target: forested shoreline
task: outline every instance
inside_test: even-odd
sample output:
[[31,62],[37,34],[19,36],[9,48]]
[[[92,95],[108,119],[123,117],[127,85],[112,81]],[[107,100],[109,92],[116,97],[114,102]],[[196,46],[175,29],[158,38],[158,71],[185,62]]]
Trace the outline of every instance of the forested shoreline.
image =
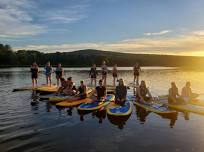
[[32,50],[23,50],[13,51],[10,45],[0,44],[0,67],[19,67],[30,66],[34,61],[38,63],[38,65],[43,66],[45,65],[47,61],[50,61],[52,65],[56,65],[57,63],[61,63],[65,67],[85,67],[89,66],[94,63],[100,65],[103,60],[107,61],[108,65],[112,66],[112,65],[116,64],[119,66],[133,66],[137,61],[143,66],[162,66],[181,67],[204,66],[204,57],[179,56],[169,55],[142,54],[137,54],[121,53],[105,51],[93,50],[89,49],[70,52],[43,53],[38,51]]

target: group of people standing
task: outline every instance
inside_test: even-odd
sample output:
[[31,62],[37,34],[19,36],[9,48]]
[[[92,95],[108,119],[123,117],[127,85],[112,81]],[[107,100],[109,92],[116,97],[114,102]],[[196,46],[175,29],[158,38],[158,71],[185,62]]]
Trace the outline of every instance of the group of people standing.
[[[56,73],[57,86],[61,85],[60,84],[60,78],[62,78],[64,74],[64,71],[60,63],[57,66],[55,70],[54,71],[50,63],[51,62],[47,62],[46,66],[44,67],[45,71],[45,73],[44,73],[46,77],[46,84],[51,86],[52,82],[52,77],[51,79],[52,73],[56,72],[54,73]],[[36,62],[34,62],[31,66],[30,70],[31,72],[32,84],[33,88],[35,86],[37,86],[37,81],[38,83],[37,79],[38,79],[39,68]]]
[[[56,74],[57,86],[60,86],[60,77],[61,79],[64,75],[64,71],[62,67],[61,63],[58,64],[55,70],[53,68],[50,63],[51,62],[47,62],[46,66],[44,68],[45,72],[44,73],[46,77],[46,83],[47,85],[51,85],[52,83],[52,73],[54,73]],[[38,66],[36,62],[34,62],[31,66],[31,72],[32,84],[33,86],[37,86],[37,82],[39,70]],[[108,66],[107,66],[105,61],[103,61],[101,67],[101,75],[102,75],[101,79],[104,86],[106,86],[107,82],[107,76],[109,72]],[[93,64],[89,72],[89,75],[91,80],[91,84],[92,86],[94,82],[94,86],[96,86],[97,79],[98,75],[96,64]],[[136,63],[133,68],[134,82],[137,82],[135,83],[139,84],[139,75],[141,71],[141,69],[138,63]],[[116,82],[118,81],[118,72],[117,65],[116,63],[113,67],[112,72],[113,82],[113,86],[116,86]]]

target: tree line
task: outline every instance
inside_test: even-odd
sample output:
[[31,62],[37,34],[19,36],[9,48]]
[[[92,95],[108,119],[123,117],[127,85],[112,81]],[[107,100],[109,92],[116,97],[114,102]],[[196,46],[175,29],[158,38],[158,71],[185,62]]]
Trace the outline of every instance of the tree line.
[[17,66],[30,66],[33,62],[37,62],[38,65],[43,66],[45,65],[47,61],[50,61],[52,65],[57,65],[57,63],[61,63],[65,67],[85,67],[89,66],[94,63],[100,66],[103,60],[104,60],[111,66],[115,64],[119,66],[133,66],[137,62],[139,62],[141,66],[168,66],[185,67],[200,66],[200,67],[204,65],[204,57],[179,56],[167,55],[142,54],[136,54],[122,53],[103,51],[89,49],[85,50],[81,50],[72,52],[63,52],[49,53],[45,53],[33,50],[23,50],[13,51],[10,45],[0,44],[0,67]]

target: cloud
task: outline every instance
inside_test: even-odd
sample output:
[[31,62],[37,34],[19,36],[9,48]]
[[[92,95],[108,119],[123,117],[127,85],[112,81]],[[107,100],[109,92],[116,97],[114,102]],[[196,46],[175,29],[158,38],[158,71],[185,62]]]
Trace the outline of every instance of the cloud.
[[0,3],[0,37],[8,38],[15,37],[19,37],[31,35],[35,35],[41,33],[45,31],[45,27],[41,26],[42,25],[33,24],[33,19],[25,9],[25,7],[29,8],[33,7],[32,6],[31,2],[24,0],[15,1],[11,0],[1,0]]
[[163,30],[159,32],[148,33],[144,33],[144,35],[149,36],[154,36],[167,34],[173,31],[169,30]]
[[86,14],[87,7],[89,6],[86,2],[85,4],[71,5],[66,6],[60,9],[56,8],[44,11],[43,15],[40,16],[41,20],[47,21],[51,23],[58,24],[66,24],[73,23],[82,19],[86,18],[88,16],[84,15]]
[[[64,4],[59,2],[57,6],[53,4],[53,6],[48,8],[44,8],[44,3],[46,3],[45,1],[44,1],[37,3],[37,1],[31,0],[0,0],[0,38],[21,38],[27,36],[33,36],[52,31],[59,31],[59,27],[57,26],[52,26],[52,24],[68,24],[76,22],[87,17],[86,14],[87,7],[89,6],[87,2],[85,0],[83,3],[75,5],[77,4],[62,5]],[[47,3],[49,2],[55,2],[53,1],[47,1]],[[67,1],[64,2],[68,3]]]
[[149,38],[143,37],[145,38],[128,39],[120,41],[113,43],[82,43],[72,44],[50,45],[28,45],[24,47],[21,47],[15,48],[16,50],[21,49],[34,50],[38,50],[44,52],[54,52],[58,51],[63,52],[67,52],[79,50],[84,49],[97,49],[102,50],[119,52],[132,53],[163,54],[184,55],[200,55],[204,56],[204,37],[202,36],[196,35],[192,32],[187,34],[173,37],[163,38]]

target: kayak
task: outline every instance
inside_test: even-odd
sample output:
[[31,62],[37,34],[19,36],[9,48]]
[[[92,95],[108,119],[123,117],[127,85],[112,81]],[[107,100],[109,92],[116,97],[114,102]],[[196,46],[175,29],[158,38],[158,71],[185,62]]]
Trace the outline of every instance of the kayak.
[[112,94],[108,94],[107,96],[106,94],[106,98],[105,101],[101,102],[94,101],[94,102],[89,103],[85,103],[81,104],[78,108],[78,110],[88,110],[86,111],[92,110],[96,110],[101,108],[107,106],[110,102],[115,100],[115,96]]
[[134,104],[140,107],[145,109],[146,110],[156,113],[161,114],[169,114],[176,113],[176,111],[172,110],[171,110],[167,107],[165,106],[161,103],[152,102],[149,104],[141,103],[133,101]]
[[[202,101],[198,99],[195,99],[199,96],[195,94],[192,98],[191,100],[187,101],[188,104],[193,105],[204,107],[204,101]],[[159,100],[165,101],[167,104],[168,100],[167,102],[168,98],[168,95],[162,95],[164,96],[159,96]]]
[[[50,102],[54,103],[66,100],[67,99],[69,99],[69,101],[77,99],[76,98],[76,96],[72,96],[60,95],[53,95],[55,96],[51,96],[48,98]],[[87,88],[87,94],[89,98],[92,94],[93,92],[93,90],[91,88]]]
[[132,106],[132,102],[128,101],[126,101],[124,105],[125,106],[121,106],[119,105],[114,103],[114,104],[107,108],[107,114],[115,116],[126,116],[131,114],[133,109]]

